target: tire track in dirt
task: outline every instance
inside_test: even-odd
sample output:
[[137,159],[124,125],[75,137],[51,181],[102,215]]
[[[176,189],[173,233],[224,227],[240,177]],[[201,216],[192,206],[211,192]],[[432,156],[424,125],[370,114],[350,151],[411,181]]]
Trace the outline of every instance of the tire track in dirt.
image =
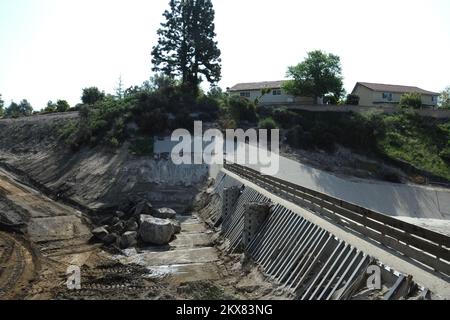
[[[11,202],[13,211],[20,211],[21,216],[26,215],[26,224],[23,229],[24,237],[11,233],[1,232],[0,243],[3,247],[0,254],[0,299],[15,299],[21,297],[29,297],[33,291],[45,291],[51,298],[53,289],[64,284],[60,277],[64,276],[68,266],[77,263],[83,264],[92,251],[96,250],[97,246],[89,245],[90,229],[83,217],[81,212],[68,206],[54,201],[35,189],[21,182],[20,177],[0,169],[0,188],[3,198],[2,202]],[[35,262],[43,268],[42,272],[33,284],[33,288],[29,288],[29,280],[35,276]]]
[[0,232],[0,247],[5,248],[0,258],[0,266],[1,270],[0,275],[0,299],[8,299],[13,298],[17,295],[22,295],[24,289],[30,285],[30,281],[33,280],[35,268],[32,255],[21,243],[12,237],[4,233]]

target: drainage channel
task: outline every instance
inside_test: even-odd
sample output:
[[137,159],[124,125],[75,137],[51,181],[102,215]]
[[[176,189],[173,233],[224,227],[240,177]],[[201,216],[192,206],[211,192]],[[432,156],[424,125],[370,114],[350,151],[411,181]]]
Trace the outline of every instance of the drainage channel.
[[[238,180],[223,172],[217,178],[209,204],[202,212],[203,217],[220,232],[227,245],[226,249],[230,254],[243,253],[261,267],[268,280],[275,283],[299,300],[341,300],[362,297],[361,293],[371,293],[372,297],[377,294],[376,298],[389,300],[410,298],[423,299],[429,295],[429,291],[413,282],[410,277],[397,272],[385,266],[368,254],[335,236],[321,227],[282,205],[274,203],[269,198]],[[370,277],[368,270],[376,270],[372,267],[379,268],[384,288],[372,288],[368,281]],[[267,212],[263,213],[265,207]]]

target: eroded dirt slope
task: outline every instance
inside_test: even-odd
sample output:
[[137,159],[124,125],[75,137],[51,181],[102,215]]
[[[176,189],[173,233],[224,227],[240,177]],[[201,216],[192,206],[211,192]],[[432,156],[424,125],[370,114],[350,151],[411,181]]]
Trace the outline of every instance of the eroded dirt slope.
[[68,122],[77,120],[77,113],[35,116],[26,118],[0,120],[0,163],[6,164],[24,173],[62,198],[69,198],[83,205],[93,209],[115,206],[131,194],[138,194],[148,199],[156,206],[162,207],[175,204],[179,207],[173,208],[182,211],[190,205],[208,176],[208,166],[177,166],[163,157],[139,157],[132,155],[129,151],[130,144],[126,143],[117,150],[112,150],[105,147],[85,148],[74,152],[60,140],[61,131]]

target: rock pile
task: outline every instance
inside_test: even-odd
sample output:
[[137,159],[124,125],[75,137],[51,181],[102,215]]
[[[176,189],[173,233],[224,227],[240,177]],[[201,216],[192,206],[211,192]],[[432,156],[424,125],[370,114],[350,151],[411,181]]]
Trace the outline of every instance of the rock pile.
[[134,197],[129,199],[119,206],[114,215],[103,219],[99,221],[99,227],[92,231],[95,239],[107,245],[117,245],[120,249],[125,249],[137,246],[139,240],[146,244],[161,245],[167,245],[173,238],[177,234],[181,232],[181,226],[180,222],[176,220],[177,213],[172,209],[166,208],[155,209],[148,201]]

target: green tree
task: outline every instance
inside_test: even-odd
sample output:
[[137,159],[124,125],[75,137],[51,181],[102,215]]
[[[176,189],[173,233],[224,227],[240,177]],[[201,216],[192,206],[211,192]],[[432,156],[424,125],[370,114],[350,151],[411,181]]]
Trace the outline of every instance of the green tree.
[[46,108],[43,111],[43,112],[50,113],[56,112],[56,104],[51,101],[52,100],[48,101]]
[[83,89],[82,99],[81,97],[83,103],[89,105],[93,105],[98,102],[102,100],[106,97],[104,92],[99,90],[97,87],[91,87]]
[[409,108],[420,109],[422,106],[422,97],[420,93],[406,93],[401,96],[400,101],[400,106],[404,108]]
[[439,99],[439,107],[442,108],[446,109],[450,109],[450,86],[444,90],[442,91],[440,96]]
[[69,103],[65,100],[58,100],[56,104],[56,111],[59,112],[65,112],[69,110],[70,108],[70,107]]
[[32,114],[33,110],[33,108],[29,102],[25,99],[24,99],[20,102],[19,107],[19,114],[22,116],[28,116]]
[[215,13],[211,0],[170,0],[170,10],[166,10],[163,15],[166,20],[158,31],[158,44],[152,49],[152,62],[154,66],[153,71],[160,72],[172,77],[180,77],[184,88],[191,90],[196,96],[198,93],[198,88],[203,75],[209,83],[215,84],[221,80],[221,55],[216,38],[214,19]]
[[162,73],[158,73],[150,77],[149,81],[144,82],[144,89],[148,91],[164,91],[164,90],[176,87],[177,83],[173,78]]
[[7,117],[11,117],[16,118],[22,116],[28,116],[32,114],[33,109],[32,107],[26,99],[24,99],[18,104],[14,102],[11,102],[10,106],[5,110],[5,114]]
[[315,51],[309,52],[307,58],[300,64],[288,68],[287,76],[293,79],[285,82],[284,87],[285,91],[291,95],[313,97],[316,101],[326,95],[331,94],[340,99],[344,91],[343,88],[343,82],[342,69],[340,59],[337,55],[325,53],[319,50]]
[[5,116],[8,117],[19,117],[20,113],[19,105],[16,103],[12,101],[10,105],[5,109]]
[[2,117],[4,113],[4,101],[2,100],[2,96],[0,93],[0,117]]
[[125,91],[124,89],[122,75],[120,75],[118,80],[116,90],[115,88],[116,96],[118,99],[122,99],[124,96]]

